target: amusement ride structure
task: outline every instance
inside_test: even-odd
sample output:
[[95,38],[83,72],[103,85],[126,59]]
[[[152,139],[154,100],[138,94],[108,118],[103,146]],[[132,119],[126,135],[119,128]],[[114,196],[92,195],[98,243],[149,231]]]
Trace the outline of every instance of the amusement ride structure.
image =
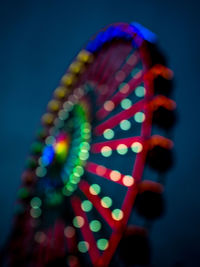
[[10,238],[7,248],[6,266],[24,266],[28,267],[59,266],[79,267],[84,266],[104,267],[109,266],[135,266],[135,264],[147,264],[150,259],[148,232],[152,221],[163,213],[164,204],[162,195],[164,180],[164,174],[172,165],[173,160],[172,153],[173,142],[169,138],[169,131],[173,125],[175,120],[174,110],[176,106],[175,102],[169,98],[171,93],[173,72],[166,65],[166,61],[156,44],[156,35],[138,23],[116,23],[103,29],[95,35],[75,57],[53,94],[53,99],[48,103],[46,112],[42,117],[42,126],[39,130],[31,148],[22,177],[22,184],[18,191],[18,200],[16,206],[16,213]]

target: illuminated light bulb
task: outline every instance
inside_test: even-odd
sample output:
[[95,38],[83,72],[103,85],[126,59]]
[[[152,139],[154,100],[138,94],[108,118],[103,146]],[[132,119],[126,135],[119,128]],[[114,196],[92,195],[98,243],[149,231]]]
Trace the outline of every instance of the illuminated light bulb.
[[134,77],[139,71],[139,69],[138,68],[134,68],[131,73],[131,77]]
[[75,93],[77,94],[79,98],[83,96],[84,94],[84,90],[83,89],[79,87],[80,88],[75,89]]
[[97,184],[92,184],[89,189],[89,192],[93,195],[98,195],[100,193],[101,189],[99,185]]
[[84,161],[88,159],[89,158],[89,154],[87,150],[85,151],[80,151],[79,154],[79,158]]
[[71,161],[73,158],[73,162],[71,162],[71,165],[77,164],[81,165],[85,165],[85,161],[80,159],[79,156],[77,159],[76,156],[71,156]]
[[59,99],[63,99],[66,95],[67,91],[67,88],[63,87],[59,87],[55,89],[57,90],[54,91],[54,96]]
[[105,208],[109,208],[112,204],[112,199],[109,197],[106,196],[102,198],[101,201],[101,205]]
[[82,62],[78,61],[73,62],[69,67],[69,70],[73,73],[78,74],[83,71],[84,66]]
[[79,60],[85,63],[91,62],[93,60],[93,56],[89,51],[85,50],[81,50],[78,55],[77,58]]
[[68,73],[64,75],[61,80],[62,84],[66,86],[71,86],[75,81],[75,76],[73,74],[69,73]]
[[75,229],[71,226],[67,226],[64,230],[64,235],[68,238],[72,238],[75,234]]
[[114,170],[110,172],[110,179],[113,181],[119,181],[121,178],[121,173],[118,171]]
[[42,203],[40,198],[36,197],[35,197],[31,199],[30,203],[32,208],[39,208],[40,207]]
[[84,133],[89,133],[91,130],[88,128],[83,128],[82,131]]
[[34,237],[35,241],[39,243],[43,243],[46,239],[46,236],[44,232],[39,231],[35,233]]
[[114,136],[114,131],[111,129],[106,129],[103,133],[104,138],[109,140],[113,138]]
[[84,171],[83,167],[78,165],[74,168],[74,172],[78,173],[79,176],[83,175]]
[[92,204],[89,200],[84,200],[81,204],[81,206],[82,210],[86,212],[90,212],[92,208],[93,205]]
[[74,217],[73,221],[73,225],[77,228],[81,228],[84,224],[85,223],[84,218],[80,216],[75,216],[77,217]]
[[142,112],[137,112],[134,116],[135,121],[139,123],[142,123],[145,119],[145,114]]
[[86,253],[89,249],[89,243],[85,241],[80,241],[78,244],[78,250],[82,253]]
[[87,135],[88,133],[90,136],[91,130],[90,128],[84,128],[82,131],[83,135],[84,133],[86,137]]
[[79,259],[75,256],[70,255],[70,256],[67,257],[67,266],[80,266],[80,264]]
[[73,178],[77,179],[78,177],[80,180],[80,174],[75,170],[73,170]]
[[82,90],[79,89],[81,88],[78,88],[74,89],[73,93],[74,91],[74,96],[76,99],[77,100],[81,99],[80,98],[83,94]]
[[66,155],[67,145],[65,141],[61,141],[61,142],[56,143],[54,146],[55,151],[57,155],[62,154]]
[[122,120],[120,123],[120,127],[121,129],[126,131],[130,129],[131,128],[131,124],[130,121],[126,120]]
[[68,111],[64,110],[60,110],[58,113],[58,116],[60,120],[66,120],[69,116],[69,115]]
[[63,107],[65,111],[71,111],[73,107],[74,104],[70,101],[66,101],[65,103],[64,101]]
[[52,135],[56,135],[58,133],[58,129],[57,128],[53,126],[54,127],[49,128],[49,134]]
[[75,177],[75,176],[71,179],[70,180],[72,184],[78,184],[80,181],[80,177]]
[[24,185],[33,184],[31,183],[35,180],[35,176],[34,172],[30,171],[31,170],[27,170],[23,172],[21,177],[23,182],[26,184]]
[[29,157],[26,161],[26,167],[31,170],[35,169],[38,165],[38,161],[33,157]]
[[34,154],[40,154],[42,151],[43,147],[43,143],[39,142],[34,142],[31,146],[31,152]]
[[30,214],[33,218],[37,218],[40,217],[40,216],[42,212],[40,208],[31,208],[30,213]]
[[127,61],[127,64],[131,66],[135,65],[137,61],[137,56],[133,54],[133,55],[130,56]]
[[77,96],[74,94],[73,94],[69,96],[68,99],[70,101],[74,103],[77,103]]
[[45,141],[46,145],[52,145],[55,141],[55,137],[50,135],[51,136],[46,137]]
[[108,146],[104,146],[103,148],[102,146],[101,153],[104,157],[108,157],[111,156],[112,152],[112,149]]
[[39,177],[44,177],[46,175],[47,171],[45,167],[41,166],[39,167],[37,167],[36,170],[36,175]]
[[101,250],[106,250],[108,248],[109,244],[109,243],[107,239],[102,238],[98,240],[97,243],[97,247]]
[[142,75],[142,71],[140,69],[135,75],[135,79],[137,79],[141,77]]
[[124,214],[123,216],[123,211],[119,209],[114,209],[112,212],[112,218],[117,221],[119,221],[123,218]]
[[51,100],[48,104],[48,109],[51,111],[58,111],[60,106],[60,102],[57,100]]
[[63,128],[64,124],[64,121],[62,120],[58,117],[56,117],[54,121],[54,125],[56,129],[61,128]]
[[81,126],[81,134],[82,136],[88,138],[86,137],[91,135],[91,129],[88,127],[83,126],[82,128]]
[[136,153],[140,153],[142,151],[143,147],[141,143],[139,142],[133,142],[133,144],[131,146],[132,151]]
[[62,128],[64,125],[64,121],[59,119],[60,118],[55,118],[54,123],[54,124],[56,127],[57,128]]
[[38,161],[42,168],[43,167],[47,166],[53,161],[55,153],[53,148],[52,145],[47,145],[43,150],[42,156],[38,159]]
[[50,113],[47,113],[42,116],[42,121],[43,123],[48,125],[52,124],[54,119],[54,115]]
[[115,78],[118,82],[122,82],[125,78],[126,75],[124,71],[121,70],[117,72],[115,76]]
[[72,184],[68,184],[67,183],[66,188],[68,191],[73,192],[74,190],[74,188]]
[[104,105],[104,109],[107,111],[112,111],[113,110],[115,106],[113,102],[114,101],[109,100],[105,102]]
[[128,175],[124,176],[122,180],[124,185],[130,187],[128,186],[132,186],[134,183],[134,178],[131,176]]
[[131,73],[131,76],[136,79],[137,79],[141,76],[141,72],[139,68],[134,68]]
[[123,110],[124,109],[125,110],[130,108],[132,104],[131,100],[127,98],[126,98],[122,100],[120,104]]
[[91,129],[91,127],[90,123],[86,122],[84,122],[83,125],[85,127]]
[[89,150],[90,148],[90,144],[89,143],[84,141],[85,142],[81,142],[80,147],[84,149]]
[[135,90],[135,95],[138,97],[144,97],[146,93],[146,91],[144,87],[142,86],[138,86]]
[[116,149],[117,153],[119,153],[121,155],[125,155],[128,151],[128,149],[126,145],[124,144],[119,144]]
[[29,190],[25,187],[23,187],[19,189],[17,194],[19,198],[23,199],[28,197],[29,195]]
[[82,133],[81,136],[83,139],[88,140],[91,138],[91,132],[87,133]]
[[73,172],[71,175],[70,173],[69,179],[70,183],[73,183],[73,181],[72,181],[74,178]]
[[128,83],[121,83],[119,87],[120,88],[119,91],[124,94],[128,93],[130,89],[130,87]]
[[36,135],[38,136],[36,137],[40,139],[38,140],[42,140],[43,143],[44,137],[45,139],[48,135],[48,129],[47,131],[46,127],[43,127],[42,129],[42,127],[37,131]]
[[103,166],[100,165],[96,167],[96,171],[97,175],[101,176],[105,174],[106,172],[106,168]]
[[91,221],[89,226],[91,230],[91,231],[96,232],[97,232],[101,229],[101,225],[100,221],[96,220],[92,220],[94,221]]
[[66,187],[63,187],[62,190],[62,194],[66,196],[70,196],[73,192],[68,190]]

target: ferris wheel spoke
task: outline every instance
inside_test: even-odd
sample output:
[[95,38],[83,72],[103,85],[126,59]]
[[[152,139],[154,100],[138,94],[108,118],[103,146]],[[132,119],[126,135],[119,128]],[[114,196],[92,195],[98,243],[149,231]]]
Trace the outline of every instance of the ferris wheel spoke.
[[101,67],[107,56],[110,51],[109,50],[105,51],[106,50],[102,51],[96,56],[95,61],[93,64],[92,68],[90,70],[89,74],[89,78],[92,82],[93,81],[95,80],[95,76],[98,71],[98,68]]
[[131,147],[136,142],[140,142],[141,146],[144,142],[144,141],[142,137],[140,136],[136,136],[132,137],[124,138],[114,140],[106,141],[98,143],[96,143],[92,144],[91,148],[91,152],[94,153],[100,153],[104,147],[106,150],[106,148],[114,150],[120,149],[120,145],[125,145],[127,147]]
[[114,76],[112,76],[106,85],[106,89],[104,93],[100,95],[98,99],[98,103],[102,103],[111,96],[123,81],[125,81],[128,76],[134,67],[138,64],[139,60],[138,51],[135,51],[130,54],[132,55],[128,55],[125,60],[123,65],[117,70]]
[[116,43],[118,44],[114,44],[114,46],[109,48],[108,49],[103,55],[103,57],[99,64],[97,69],[95,73],[94,74],[93,79],[98,85],[103,75],[107,70],[107,68],[110,62],[110,58],[112,58],[113,57],[115,52],[114,51],[118,49],[119,49],[120,45],[120,44]]
[[92,190],[90,185],[85,181],[81,181],[79,184],[79,187],[80,189],[84,194],[87,198],[93,205],[102,217],[108,224],[111,228],[114,228],[115,226],[115,222],[112,217],[112,214],[109,208],[102,206],[101,200],[99,196]]
[[49,229],[47,232],[46,236],[47,236],[46,240],[45,253],[44,252],[43,256],[45,263],[47,263],[53,259],[54,255],[53,248],[52,250],[54,241],[53,234],[53,229]]
[[[118,125],[122,120],[126,120],[133,116],[135,113],[143,109],[145,105],[146,101],[147,100],[141,100],[131,106],[130,108],[122,111],[103,122],[94,128],[94,132],[96,135],[100,135],[107,129],[111,129]],[[112,107],[115,105],[111,102],[109,102],[108,105],[110,105]]]
[[90,256],[92,262],[95,266],[96,261],[99,257],[100,256],[96,243],[94,236],[92,232],[89,227],[89,223],[85,212],[81,209],[81,200],[77,197],[73,197],[71,200],[72,207],[74,212],[76,216],[81,217],[83,221],[82,222],[83,225],[81,225],[80,230],[86,243],[88,246],[88,252]]
[[[118,106],[121,102],[124,99],[132,93],[144,80],[151,77],[152,81],[153,80],[159,75],[161,75],[165,77],[171,77],[172,75],[171,71],[167,68],[164,66],[160,65],[156,65],[146,72],[142,71],[142,70],[135,74],[135,75],[129,82],[124,84],[124,85],[119,91],[114,94],[112,98],[109,99],[109,101],[112,101],[114,107]],[[101,119],[103,119],[113,110],[106,109],[105,106],[103,106],[97,111],[96,116]]]
[[[130,45],[129,44],[126,48],[126,50],[124,46],[119,48],[117,52],[117,49],[114,49],[115,53],[114,54],[109,57],[111,58],[107,58],[107,61],[103,69],[102,70],[101,76],[96,84],[96,89],[98,92],[97,103],[100,104],[101,104],[101,97],[103,97],[106,93],[107,91],[111,91],[112,89],[112,85],[113,79],[115,82],[116,74],[120,71],[122,64],[123,66],[124,59],[126,59],[128,54],[129,54],[131,49],[132,49]],[[119,55],[116,59],[115,54],[116,52]]]
[[66,244],[68,253],[71,254],[76,254],[78,249],[78,245],[77,240],[76,231],[74,227],[70,224],[71,225],[67,225],[64,230],[64,234],[66,239]]
[[[144,72],[140,71],[127,83],[111,98],[108,100],[111,101],[113,103],[114,107],[117,107],[121,102],[124,99],[132,93],[143,81],[143,73]],[[106,101],[104,105],[100,110],[97,111],[96,116],[101,119],[103,119],[113,110],[109,110],[107,107],[106,109]]]
[[119,242],[123,234],[123,227],[117,231],[114,231],[111,236],[110,239],[109,245],[107,250],[104,251],[102,256],[99,259],[97,265],[99,267],[103,267],[108,266],[111,259],[113,255],[117,248]]
[[97,175],[110,181],[124,186],[126,187],[130,187],[134,186],[134,179],[133,177],[129,175],[125,175],[116,170],[114,170],[107,168],[106,167],[92,162],[88,162],[86,166],[86,170],[91,173]]
[[118,57],[116,59],[116,57],[114,54],[112,58],[110,58],[109,63],[106,67],[104,73],[104,75],[102,75],[102,79],[100,80],[99,85],[103,84],[107,84],[109,87],[109,80],[112,79],[113,79],[113,75],[114,75],[120,70],[123,64],[125,58],[126,59],[132,49],[133,48],[129,45],[125,46],[124,44],[121,48],[122,49],[117,49],[120,51],[116,52],[118,51],[115,52],[118,53]]

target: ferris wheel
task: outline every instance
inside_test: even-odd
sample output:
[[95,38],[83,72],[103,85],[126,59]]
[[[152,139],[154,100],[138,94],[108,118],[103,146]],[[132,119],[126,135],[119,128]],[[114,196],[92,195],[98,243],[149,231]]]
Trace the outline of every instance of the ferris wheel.
[[22,175],[22,184],[18,192],[18,202],[16,206],[16,215],[9,245],[9,253],[8,266],[29,266],[33,267],[52,266],[67,266],[71,267],[88,266],[104,267],[109,266],[131,266],[149,263],[149,254],[148,231],[144,226],[163,213],[163,185],[160,178],[172,165],[173,160],[172,153],[173,142],[169,139],[169,132],[175,121],[174,110],[176,106],[175,102],[169,98],[171,92],[173,73],[166,65],[166,61],[156,45],[156,35],[138,23],[116,23],[108,26],[96,34],[76,56],[53,94],[53,99],[48,103],[46,112],[42,117],[42,124],[32,145],[30,153],[26,163],[26,168]]

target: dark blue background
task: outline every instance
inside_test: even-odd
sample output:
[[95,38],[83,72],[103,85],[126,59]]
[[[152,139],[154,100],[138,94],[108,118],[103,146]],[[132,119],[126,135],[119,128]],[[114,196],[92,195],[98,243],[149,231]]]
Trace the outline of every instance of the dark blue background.
[[9,232],[16,192],[20,182],[20,175],[23,169],[26,156],[47,103],[65,70],[73,57],[81,48],[91,35],[107,24],[121,21],[126,22],[137,21],[158,34],[160,45],[168,56],[170,67],[175,71],[176,85],[174,96],[178,104],[179,120],[174,132],[175,149],[177,158],[176,165],[168,174],[168,179],[165,194],[167,205],[167,213],[163,218],[155,222],[151,235],[153,247],[153,266],[200,266],[200,233],[199,229],[200,223],[199,190],[200,186],[199,169],[200,161],[199,138],[200,134],[199,119],[199,78],[200,74],[199,59],[199,49],[200,45],[199,30],[200,23],[199,16],[199,3],[194,1],[129,0],[75,1],[60,0],[36,1],[21,0],[13,1],[0,1],[0,142],[0,194],[1,212],[0,217],[1,237],[0,244],[4,241]]

